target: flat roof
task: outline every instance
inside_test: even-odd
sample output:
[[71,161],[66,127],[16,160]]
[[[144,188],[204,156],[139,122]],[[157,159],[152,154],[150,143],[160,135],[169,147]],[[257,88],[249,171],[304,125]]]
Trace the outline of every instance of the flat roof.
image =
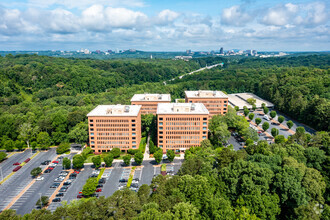
[[144,93],[146,94],[136,94],[132,97],[131,102],[134,101],[155,101],[153,102],[162,101],[171,101],[171,97],[170,94],[150,94]]
[[274,104],[268,101],[263,99],[252,93],[235,93],[233,94],[228,94],[228,101],[231,106],[238,106],[240,110],[241,109],[245,106],[250,109],[252,108],[252,104],[251,106],[247,101],[247,99],[252,98],[254,98],[256,101],[256,106],[257,108],[261,108],[262,107],[262,103],[265,103],[267,108],[273,108],[274,106]]
[[136,116],[138,115],[142,106],[140,105],[100,105],[87,114],[87,117],[92,116]]
[[201,114],[209,114],[209,112],[205,106],[201,103],[159,103],[157,107],[157,114]]
[[203,90],[199,90],[197,91],[185,91],[185,94],[187,98],[228,98],[228,96],[224,93],[221,91]]

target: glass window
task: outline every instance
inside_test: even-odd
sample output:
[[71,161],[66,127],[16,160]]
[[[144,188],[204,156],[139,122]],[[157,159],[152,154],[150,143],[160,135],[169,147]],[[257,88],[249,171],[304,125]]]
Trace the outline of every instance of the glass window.
[[133,141],[132,144],[136,144],[136,141]]
[[159,120],[163,120],[163,118],[159,118]]
[[208,120],[206,119],[208,118],[203,118],[204,121]]
[[132,123],[132,127],[135,127],[137,125],[133,124]]
[[136,147],[137,146],[133,146],[131,147],[135,149]]
[[91,144],[95,144],[94,141],[91,141]]
[[90,131],[94,131],[94,128],[91,128]]
[[136,134],[137,133],[132,133],[132,136],[135,136]]
[[163,134],[163,131],[160,131],[159,134]]
[[136,131],[136,128],[132,128],[132,131]]
[[164,136],[159,136],[160,139],[164,138],[162,137]]
[[160,122],[159,125],[163,125],[163,122]]
[[92,140],[94,140],[94,137],[91,137]]
[[159,145],[160,148],[164,147],[162,146],[164,145]]
[[163,130],[163,127],[159,127],[159,130]]
[[207,122],[203,122],[203,125],[207,125]]
[[206,139],[206,136],[203,136],[203,139]]
[[132,122],[135,122],[135,120],[132,120]]
[[93,127],[93,124],[90,124],[91,127]]
[[92,118],[90,121],[91,122],[93,122]]
[[132,137],[133,140],[137,139],[135,138],[137,137]]
[[203,127],[203,130],[207,130],[207,128],[205,127]]
[[93,134],[95,133],[90,133],[91,136],[95,135]]

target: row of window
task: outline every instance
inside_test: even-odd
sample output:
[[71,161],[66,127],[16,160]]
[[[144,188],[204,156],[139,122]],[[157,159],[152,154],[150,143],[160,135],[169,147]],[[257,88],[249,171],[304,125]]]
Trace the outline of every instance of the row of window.
[[[178,131],[178,130],[181,131],[179,130],[184,131],[199,131],[200,129],[200,127],[167,127],[166,130],[169,131],[173,130]],[[163,127],[159,127],[159,131],[162,131],[163,129]],[[207,130],[207,128],[205,127],[203,127],[203,130]]]
[[[200,122],[166,122],[167,127],[169,125],[179,126],[181,125],[190,126],[199,126],[200,124]],[[163,122],[159,122],[159,125],[162,126],[163,124]],[[207,122],[204,122],[203,125],[207,125]]]
[[168,140],[167,139],[166,144],[199,144],[200,142],[201,141],[191,140],[186,140],[182,141],[178,140]]
[[[200,139],[199,135],[197,136],[166,136],[166,139],[170,139],[181,140],[196,140]],[[161,138],[162,137],[164,136],[159,136],[160,140]]]
[[97,137],[97,140],[129,140],[129,137],[123,137],[109,136],[111,137],[107,136],[109,137]]
[[[181,145],[183,144],[179,145],[181,144],[177,145],[166,145],[164,146],[168,149],[169,148],[173,149],[174,147],[174,149],[183,148],[190,148],[195,146],[199,146],[201,144],[199,143],[197,144],[191,144]],[[159,145],[160,148],[163,148],[163,145]]]
[[[97,133],[98,136],[129,136],[129,133],[124,133],[120,132],[122,133]],[[94,133],[90,133],[90,135],[94,135]]]
[[[128,145],[131,143],[128,141],[97,141],[97,144],[100,145]],[[91,144],[95,144],[93,142],[93,140]]]
[[175,132],[171,131],[166,131],[166,135],[199,135],[200,133],[200,131],[173,131]]
[[[201,100],[192,100],[194,101],[189,101],[189,103],[194,103],[192,102],[197,103],[204,103],[202,104],[207,103],[222,103],[222,101],[218,100],[211,101]],[[223,101],[223,103],[227,103],[227,101]]]
[[[127,146],[120,146],[112,145],[108,145],[106,146],[98,146],[97,148],[104,149],[108,149],[111,148],[109,149],[115,148],[128,149],[131,147]],[[93,144],[91,147],[92,149],[96,147],[94,145]],[[132,148],[136,148],[136,146],[132,146]],[[104,152],[103,150],[102,152]]]
[[[177,117],[173,118],[165,118],[166,121],[199,121],[202,119],[198,117],[199,118],[194,118],[190,117],[186,118],[180,117]],[[159,121],[163,121],[163,117],[159,117]],[[205,118],[203,118],[204,121],[208,121],[207,120],[206,116]]]
[[[94,120],[98,123],[127,123],[130,121],[126,119],[125,120],[111,119],[98,119]],[[93,123],[94,121],[93,119],[90,119],[90,123]],[[132,122],[135,122],[135,120],[132,120]]]
[[[128,127],[131,125],[129,124],[96,124],[97,127]],[[135,124],[132,124],[132,127],[134,125],[135,127]],[[93,126],[92,124],[91,126]]]
[[[96,131],[102,131],[100,132],[105,131],[116,131],[120,132],[123,131],[121,132],[128,131],[129,131],[129,128],[97,128]],[[92,129],[89,130],[94,131]],[[135,129],[134,127],[133,129]]]

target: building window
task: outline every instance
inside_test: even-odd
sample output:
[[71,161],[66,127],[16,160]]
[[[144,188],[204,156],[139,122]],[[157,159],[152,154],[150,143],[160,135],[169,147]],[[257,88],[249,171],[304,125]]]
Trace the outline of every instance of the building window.
[[94,137],[91,137],[92,140],[94,140]]
[[224,101],[224,103],[227,103],[227,101]]
[[160,139],[160,143],[163,143],[162,139],[161,141]]
[[163,122],[160,122],[159,125],[163,125]]
[[203,139],[206,139],[206,136],[203,136]]
[[94,128],[91,128],[90,131],[94,131]]
[[207,125],[207,122],[203,122],[203,125]]
[[136,144],[136,141],[133,141],[132,144]]
[[164,120],[162,119],[164,118],[159,118],[160,121]]
[[137,137],[132,137],[133,140],[137,139],[135,138]]
[[136,131],[136,128],[132,128],[132,131]]
[[93,121],[91,118],[90,122],[92,123]]
[[92,144],[91,148],[95,148],[94,144],[93,146]]
[[95,144],[94,141],[91,141],[91,144]]
[[206,134],[208,132],[203,131],[203,134]]
[[164,138],[162,137],[164,136],[159,136],[160,139]]
[[163,131],[160,131],[159,134],[163,134]]
[[192,103],[192,101],[189,101],[189,103]]
[[159,145],[160,148],[164,147],[162,146],[164,145]]
[[159,130],[163,130],[163,127],[159,127]]
[[135,127],[137,125],[133,124],[132,123],[132,127]]
[[136,134],[137,133],[132,133],[132,136],[135,136]]
[[93,124],[90,124],[91,127],[93,127]]
[[203,127],[203,130],[207,130],[207,128],[205,127]]
[[227,107],[226,103],[224,106],[225,107]]
[[137,146],[133,146],[131,147],[135,149],[136,147]]
[[206,119],[208,118],[203,118],[204,121],[208,120]]
[[91,136],[95,135],[93,134],[95,133],[90,133]]
[[135,123],[135,120],[132,120],[132,123]]
[[228,109],[225,108],[222,110],[226,111]]

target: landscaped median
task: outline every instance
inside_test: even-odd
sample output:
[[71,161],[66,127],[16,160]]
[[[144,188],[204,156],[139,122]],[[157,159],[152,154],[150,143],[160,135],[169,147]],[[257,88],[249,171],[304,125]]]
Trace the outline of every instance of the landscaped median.
[[130,186],[131,186],[135,171],[136,167],[135,165],[133,168],[132,166],[131,172],[129,176],[129,177],[127,184],[128,189]]

